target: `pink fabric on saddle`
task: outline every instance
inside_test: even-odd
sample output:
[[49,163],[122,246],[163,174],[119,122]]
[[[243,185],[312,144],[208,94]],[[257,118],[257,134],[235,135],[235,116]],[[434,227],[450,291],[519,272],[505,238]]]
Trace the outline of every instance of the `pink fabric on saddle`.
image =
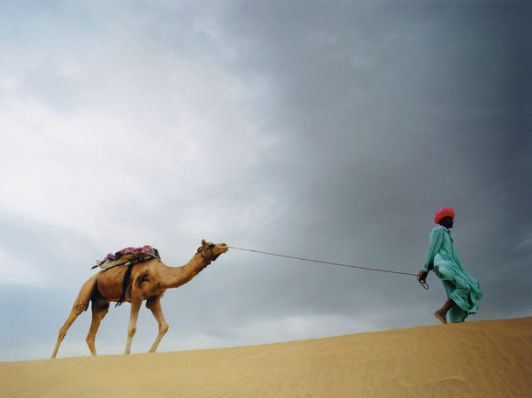
[[157,251],[154,248],[148,245],[144,245],[146,246],[134,248],[136,247],[128,247],[121,250],[113,254],[114,253],[109,253],[102,261],[102,263],[107,261],[111,261],[121,257],[122,256],[126,254],[134,253],[136,254],[155,255],[153,254]]

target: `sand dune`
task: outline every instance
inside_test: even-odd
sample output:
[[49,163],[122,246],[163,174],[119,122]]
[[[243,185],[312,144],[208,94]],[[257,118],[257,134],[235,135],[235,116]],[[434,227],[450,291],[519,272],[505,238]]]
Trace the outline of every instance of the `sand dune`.
[[512,320],[481,321],[455,325],[423,327],[257,346],[169,353],[91,357],[0,363],[0,397],[7,397],[193,397],[468,397],[532,397],[532,317]]

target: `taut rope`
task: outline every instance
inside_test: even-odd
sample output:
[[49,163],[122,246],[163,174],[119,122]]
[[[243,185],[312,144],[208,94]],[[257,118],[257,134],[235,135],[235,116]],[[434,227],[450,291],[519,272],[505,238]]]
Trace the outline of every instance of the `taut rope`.
[[[237,247],[233,246],[229,246],[229,248],[244,251],[252,252],[267,255],[292,259],[310,262],[344,267],[357,269],[371,271],[388,273],[411,276],[418,276],[418,274],[385,269],[360,266],[348,264],[320,260],[312,259],[301,257],[269,252],[252,249]],[[417,280],[425,289],[429,289],[428,283]]]

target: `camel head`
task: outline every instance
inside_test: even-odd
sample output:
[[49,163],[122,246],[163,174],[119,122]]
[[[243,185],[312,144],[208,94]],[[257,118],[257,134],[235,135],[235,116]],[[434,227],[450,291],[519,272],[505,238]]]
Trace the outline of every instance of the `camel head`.
[[204,259],[208,262],[214,261],[222,254],[228,251],[229,247],[224,243],[218,243],[216,244],[211,242],[207,242],[204,240],[202,240],[201,245],[197,250],[197,253],[200,253]]

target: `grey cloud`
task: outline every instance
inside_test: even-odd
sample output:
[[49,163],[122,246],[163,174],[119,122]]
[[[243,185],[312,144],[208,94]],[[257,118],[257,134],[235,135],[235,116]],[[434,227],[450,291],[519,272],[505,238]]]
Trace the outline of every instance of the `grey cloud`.
[[[140,129],[171,148],[179,148],[179,139],[172,134],[180,119],[172,116],[178,106],[198,98],[174,93],[170,82],[174,66],[184,60],[200,68],[198,79],[213,73],[237,84],[239,96],[195,103],[194,115],[214,124],[223,119],[224,132],[213,130],[195,133],[208,143],[202,165],[187,164],[177,155],[173,165],[187,168],[184,174],[169,168],[162,175],[159,166],[146,170],[152,192],[145,195],[145,201],[124,199],[106,226],[113,232],[117,222],[152,236],[168,264],[184,264],[201,238],[254,248],[333,261],[416,272],[424,259],[433,211],[444,204],[456,207],[458,215],[454,236],[465,267],[479,278],[485,294],[477,320],[530,314],[530,306],[525,299],[531,281],[527,268],[531,259],[530,245],[517,245],[529,239],[532,228],[529,207],[532,197],[528,176],[531,172],[530,95],[530,6],[524,3],[482,2],[459,3],[437,2],[337,2],[333,4],[317,2],[228,2],[221,6],[216,2],[175,8],[164,3],[146,8],[143,2],[125,9],[92,7],[82,36],[99,42],[108,36],[114,39],[105,53],[111,55],[117,43],[131,43],[130,50],[105,60],[105,70],[138,61],[117,88],[132,85],[131,89],[112,93],[136,123],[150,125],[150,116],[161,130]],[[233,343],[238,330],[254,331],[262,324],[272,331],[271,320],[300,316],[319,321],[328,315],[346,318],[374,329],[430,323],[432,311],[443,302],[444,292],[435,276],[427,293],[412,278],[332,268],[230,250],[188,285],[166,294],[164,307],[170,324],[169,342],[204,334],[214,341]],[[121,349],[128,315],[122,308],[103,322],[100,344]],[[54,325],[47,325],[46,340],[51,344],[78,286],[66,286],[52,293]],[[104,242],[78,240],[75,246],[81,256],[93,258]],[[149,313],[138,330],[138,347],[152,338]],[[83,320],[69,338],[83,351]],[[103,34],[90,22],[105,14]],[[23,325],[16,312],[2,310],[3,316],[19,320],[15,325]],[[13,246],[24,248],[23,236],[12,235]],[[53,236],[63,243],[72,239],[67,231]],[[91,101],[97,101],[100,81],[90,91]],[[38,243],[47,231],[37,230],[30,239]],[[63,261],[47,251],[42,261]],[[131,93],[141,94],[139,101],[129,101]],[[144,85],[137,82],[148,71]],[[30,302],[24,302],[23,311],[29,311]],[[49,88],[42,89],[45,103]],[[90,61],[98,60],[97,53],[92,53]],[[84,278],[78,270],[79,286]]]

